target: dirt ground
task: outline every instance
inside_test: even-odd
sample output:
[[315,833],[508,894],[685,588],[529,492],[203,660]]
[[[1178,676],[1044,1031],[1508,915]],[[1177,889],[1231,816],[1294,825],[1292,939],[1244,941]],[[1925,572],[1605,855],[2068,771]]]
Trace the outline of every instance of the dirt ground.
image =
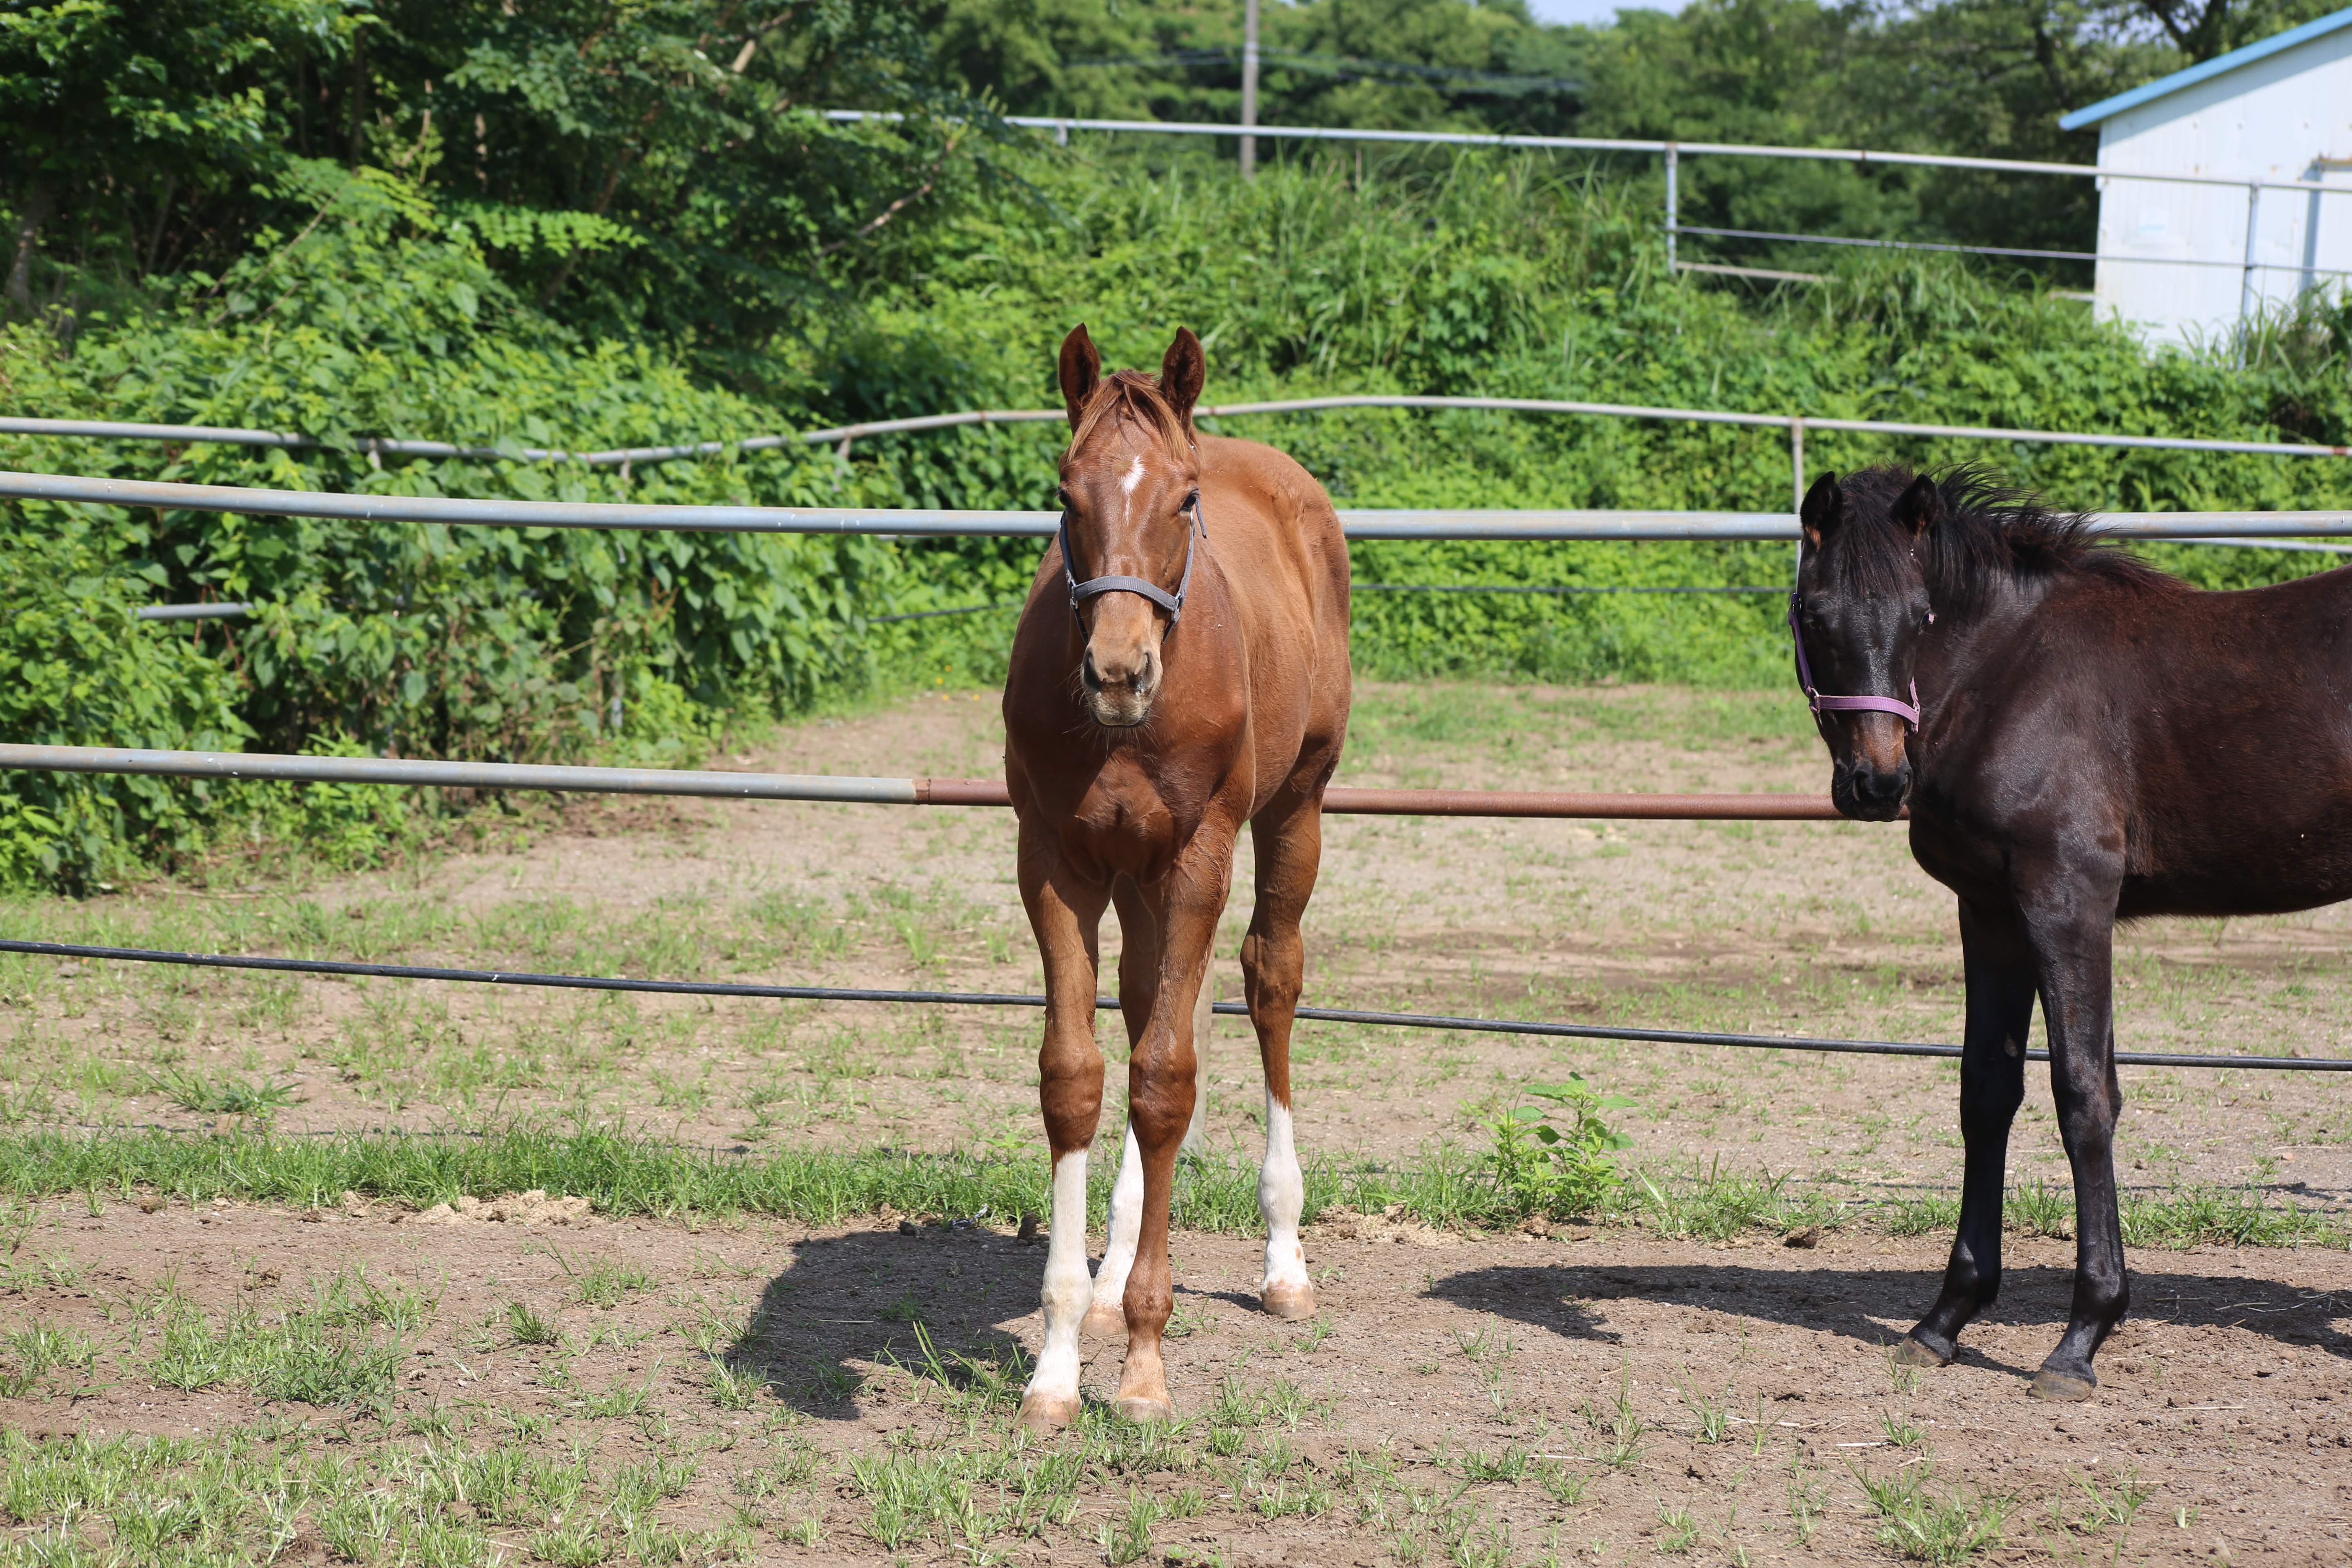
[[[613,1219],[520,1200],[474,1214],[417,1214],[354,1198],[305,1210],[97,1192],[0,1213],[0,1552],[46,1563],[88,1518],[127,1560],[1042,1562],[1571,1563],[2352,1562],[2351,1081],[2342,1075],[2125,1069],[2124,1178],[2143,1197],[2210,1189],[2325,1217],[2331,1246],[2135,1251],[2134,1315],[2104,1353],[2094,1403],[2053,1409],[2022,1393],[2064,1320],[2071,1243],[2013,1234],[2005,1296],[1954,1367],[1918,1376],[1883,1351],[1932,1297],[1948,1233],[1898,1238],[1859,1222],[1794,1247],[1768,1234],[1712,1245],[1622,1228],[1506,1236],[1441,1233],[1384,1215],[1327,1215],[1307,1237],[1323,1314],[1286,1325],[1255,1311],[1258,1246],[1245,1237],[1181,1234],[1170,1383],[1185,1422],[1171,1434],[1125,1427],[1097,1411],[1055,1446],[1007,1436],[1037,1320],[1042,1251],[985,1224],[950,1231],[891,1215],[837,1228]],[[814,1147],[1013,1150],[1036,1142],[1034,1012],[763,1004],[308,979],[0,958],[0,1133],[269,1126],[288,1134],[583,1120],[759,1153]],[[593,801],[525,812],[491,847],[422,856],[392,872],[260,880],[237,868],[98,900],[0,904],[10,936],[662,977],[1024,991],[1039,984],[1002,812]],[[1898,828],[1842,824],[1590,824],[1335,818],[1308,931],[1310,1003],[1698,1028],[1950,1041],[1961,1005],[1949,901],[1911,865]],[[1398,1162],[1485,1145],[1484,1120],[1570,1070],[1622,1097],[1631,1164],[1661,1179],[1749,1174],[1840,1201],[1948,1195],[1959,1163],[1950,1064],[1304,1025],[1298,1033],[1298,1136],[1306,1153]],[[1366,687],[1341,783],[1819,792],[1826,768],[1785,694]],[[2149,922],[2119,939],[2120,1042],[2128,1048],[2351,1056],[2342,911],[2268,921]],[[993,699],[952,692],[793,730],[719,764],[777,771],[979,776],[996,767]],[[1208,1071],[1214,1140],[1253,1160],[1259,1142],[1255,1049],[1223,1019]],[[2013,1180],[2066,1184],[2039,1069],[2013,1146]],[[1232,997],[1249,890],[1245,853],[1216,981]],[[1116,1383],[1115,1352],[1089,1366],[1090,1390]]]
[[[1040,1249],[986,1229],[902,1232],[888,1221],[845,1229],[440,1220],[364,1204],[306,1215],[252,1206],[45,1206],[31,1244],[66,1281],[18,1289],[5,1315],[108,1345],[87,1379],[52,1377],[49,1395],[0,1402],[0,1425],[31,1438],[148,1434],[198,1442],[241,1431],[363,1450],[347,1418],[226,1389],[178,1394],[127,1372],[126,1325],[282,1310],[350,1271],[432,1305],[396,1344],[384,1447],[436,1452],[444,1468],[525,1436],[614,1488],[655,1465],[685,1480],[652,1511],[691,1552],[787,1562],[1099,1562],[1140,1499],[1159,1505],[1147,1560],[1276,1563],[1792,1562],[1878,1563],[1899,1558],[1864,1482],[1913,1481],[1962,1520],[2002,1519],[1991,1561],[2342,1563],[2352,1559],[2352,1262],[2341,1251],[2200,1249],[2137,1258],[2135,1315],[2101,1358],[2106,1382],[2089,1405],[2040,1405],[2022,1388],[2064,1318],[2071,1251],[2056,1242],[2015,1242],[2003,1301],[1953,1367],[1919,1376],[1891,1366],[1885,1352],[1940,1274],[1939,1237],[1902,1243],[1832,1235],[1816,1247],[1665,1243],[1634,1235],[1440,1238],[1341,1217],[1308,1235],[1324,1313],[1312,1323],[1278,1323],[1254,1310],[1258,1250],[1245,1238],[1181,1236],[1170,1378],[1186,1424],[1143,1452],[1099,1422],[1057,1446],[1097,1453],[1113,1479],[1069,1489],[1066,1513],[1029,1533],[1003,1527],[1003,1471],[1041,1458],[1004,1434],[1026,1351],[1037,1343]],[[889,1478],[956,1454],[999,1476],[958,1530],[952,1507],[895,1538]],[[489,1545],[531,1552],[536,1517],[486,1497],[469,1512]],[[589,1263],[632,1279],[610,1308],[582,1301]],[[515,1302],[549,1325],[553,1343],[517,1342]],[[285,1545],[289,1562],[329,1555],[313,1530]],[[713,1367],[758,1380],[754,1393],[730,1401]],[[1089,1366],[1091,1391],[1116,1385],[1113,1352]],[[928,1373],[919,1322],[947,1372]]]

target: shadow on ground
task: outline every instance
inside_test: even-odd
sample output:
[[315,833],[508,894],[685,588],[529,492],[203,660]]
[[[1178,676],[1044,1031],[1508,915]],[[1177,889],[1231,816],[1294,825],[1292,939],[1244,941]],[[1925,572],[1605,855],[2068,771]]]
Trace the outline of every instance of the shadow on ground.
[[[1577,1339],[1620,1340],[1606,1325],[1608,1301],[1626,1299],[1711,1310],[1877,1345],[1890,1342],[1903,1331],[1880,1320],[1908,1323],[1932,1303],[1941,1281],[1941,1270],[1825,1264],[1796,1270],[1744,1266],[1512,1265],[1469,1269],[1437,1279],[1430,1295]],[[2352,1311],[2352,1294],[2321,1292],[2271,1279],[2137,1267],[2132,1270],[2132,1321],[2250,1329],[2285,1344],[2311,1348],[2352,1363],[2352,1336],[2336,1330],[2333,1321]],[[1987,1320],[2026,1326],[2046,1325],[2053,1343],[2067,1321],[2073,1287],[2072,1268],[2013,1264],[2004,1271],[2001,1295]],[[2009,1365],[1971,1346],[1964,1336],[1961,1359],[1997,1368]]]
[[935,1355],[952,1382],[993,1376],[1026,1381],[1028,1353],[1016,1337],[995,1325],[1034,1310],[1045,1251],[995,1233],[925,1226],[909,1235],[888,1229],[812,1238],[794,1246],[790,1265],[768,1282],[747,1331],[719,1353],[729,1368],[762,1378],[773,1397],[814,1418],[848,1423],[863,1417],[859,1391],[872,1363],[920,1365]]

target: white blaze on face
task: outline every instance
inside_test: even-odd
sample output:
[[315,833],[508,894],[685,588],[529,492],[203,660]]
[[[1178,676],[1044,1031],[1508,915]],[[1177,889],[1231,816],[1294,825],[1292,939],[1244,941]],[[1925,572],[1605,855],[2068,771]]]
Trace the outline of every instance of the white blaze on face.
[[1125,1289],[1138,1252],[1144,1186],[1139,1143],[1130,1119],[1126,1135],[1121,1164],[1109,1201],[1108,1236],[1105,1255],[1095,1275],[1092,1295],[1092,1308],[1122,1311]]
[[1122,526],[1128,521],[1131,514],[1132,497],[1144,477],[1145,468],[1142,457],[1139,455],[1133,458],[1130,468],[1122,477],[1120,483],[1122,493]]
[[1311,1288],[1298,1233],[1298,1224],[1303,1208],[1303,1178],[1296,1153],[1290,1109],[1276,1100],[1270,1090],[1266,1098],[1267,1148],[1258,1187],[1261,1212],[1268,1226],[1265,1285],[1292,1284]]
[[1080,1327],[1088,1305],[1091,1287],[1086,1253],[1087,1152],[1081,1148],[1062,1156],[1055,1164],[1052,1184],[1051,1233],[1042,1296],[1045,1327],[1045,1341],[1026,1394],[1076,1401],[1078,1394]]

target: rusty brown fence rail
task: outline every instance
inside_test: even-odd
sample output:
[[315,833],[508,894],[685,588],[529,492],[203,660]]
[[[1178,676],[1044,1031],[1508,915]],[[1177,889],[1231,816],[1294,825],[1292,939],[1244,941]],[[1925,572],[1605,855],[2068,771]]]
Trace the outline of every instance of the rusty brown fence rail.
[[[0,743],[0,770],[460,788],[686,796],[709,798],[904,805],[1008,807],[1011,800],[1003,782],[987,779],[873,777],[475,763],[414,759],[331,757]],[[1839,820],[1827,797],[1772,794],[1714,795],[1405,790],[1334,786],[1326,792],[1325,811],[1343,815],[1678,820]]]

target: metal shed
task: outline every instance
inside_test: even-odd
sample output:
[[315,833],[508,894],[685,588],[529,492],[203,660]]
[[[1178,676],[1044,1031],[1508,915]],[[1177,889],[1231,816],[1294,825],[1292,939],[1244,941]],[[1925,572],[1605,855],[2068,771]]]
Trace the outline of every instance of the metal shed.
[[2343,286],[2352,268],[2352,8],[2347,8],[2061,117],[2062,129],[2101,128],[2100,166],[2195,175],[2201,183],[2115,177],[2102,180],[2095,300],[2100,311],[2136,323],[2158,342],[2210,341],[2256,310],[2291,300],[2305,289]]

